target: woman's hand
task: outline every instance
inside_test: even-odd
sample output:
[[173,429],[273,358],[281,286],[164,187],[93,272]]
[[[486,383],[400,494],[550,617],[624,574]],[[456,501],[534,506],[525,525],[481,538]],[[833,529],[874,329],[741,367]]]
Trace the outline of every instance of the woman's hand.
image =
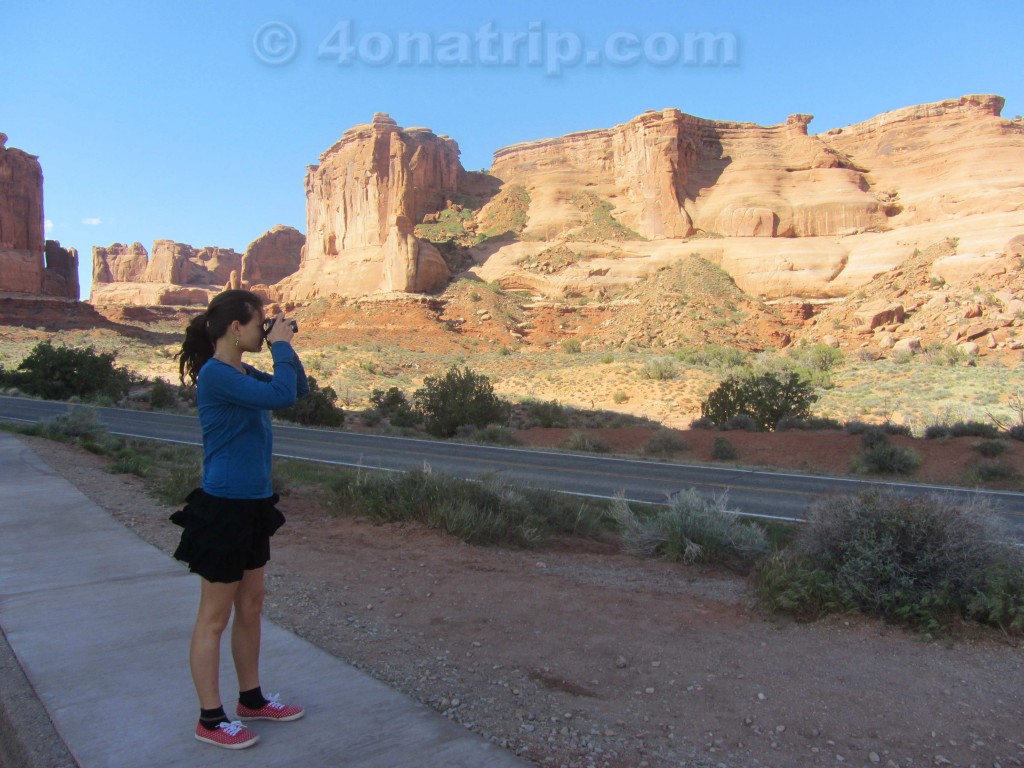
[[272,328],[266,337],[268,345],[278,341],[291,342],[294,335],[294,332],[290,323],[286,322],[285,313],[279,312],[275,317],[275,321]]

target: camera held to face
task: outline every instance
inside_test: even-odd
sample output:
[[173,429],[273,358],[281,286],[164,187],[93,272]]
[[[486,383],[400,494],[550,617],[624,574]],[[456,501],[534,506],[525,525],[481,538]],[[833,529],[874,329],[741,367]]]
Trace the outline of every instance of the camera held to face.
[[[265,320],[262,325],[262,330],[264,338],[268,335],[276,322],[276,318],[272,317]],[[298,326],[296,320],[292,319],[286,319],[283,321],[290,326],[293,332],[298,333]]]

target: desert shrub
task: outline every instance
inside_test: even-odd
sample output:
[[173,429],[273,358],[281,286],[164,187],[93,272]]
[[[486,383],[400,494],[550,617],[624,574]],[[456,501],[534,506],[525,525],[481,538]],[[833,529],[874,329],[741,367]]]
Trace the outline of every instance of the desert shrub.
[[983,456],[991,458],[1004,454],[1010,449],[1007,443],[1004,439],[989,439],[972,445],[971,448]]
[[27,394],[51,400],[67,400],[73,398],[88,400],[103,398],[115,403],[126,395],[135,378],[131,372],[115,365],[116,354],[112,353],[97,353],[93,347],[78,349],[65,346],[54,347],[49,340],[36,345],[14,371],[0,368],[0,384],[9,387],[16,387]]
[[705,417],[701,417],[691,421],[690,426],[691,429],[700,429],[711,430],[716,428],[716,424],[710,419]]
[[335,404],[338,398],[336,392],[329,386],[321,389],[313,377],[307,376],[309,391],[308,395],[297,399],[294,405],[288,408],[274,411],[274,415],[283,419],[307,426],[317,426],[336,427],[344,424],[344,410]]
[[879,424],[875,424],[858,421],[848,421],[843,425],[843,429],[849,434],[854,435],[863,434],[868,431],[880,431],[887,435],[893,435],[912,436],[912,431],[908,425],[886,421]]
[[1005,542],[997,517],[980,506],[959,506],[950,497],[910,497],[874,490],[855,496],[833,496],[815,503],[791,547],[763,565],[755,575],[755,589],[766,607],[810,620],[835,611],[858,611],[929,633],[947,629],[955,619],[971,619],[1018,633],[1024,632],[1024,553]]
[[556,401],[544,401],[529,399],[524,404],[527,414],[543,428],[566,427],[568,423],[564,407]]
[[926,439],[937,439],[955,437],[969,436],[994,439],[999,437],[999,429],[992,424],[981,422],[969,421],[967,422],[955,422],[951,424],[940,424],[927,426],[924,435]]
[[149,463],[143,456],[136,454],[125,454],[116,459],[107,468],[109,472],[117,474],[130,474],[140,477],[145,477],[148,473],[149,467]]
[[782,378],[774,373],[760,373],[742,377],[731,376],[725,379],[708,397],[701,405],[701,415],[720,425],[732,417],[743,414],[753,417],[762,430],[771,430],[785,416],[806,420],[810,414],[810,406],[818,399],[811,385],[795,373],[783,374]]
[[614,362],[614,356],[611,352],[607,352],[602,354],[598,361],[602,364],[609,364]]
[[606,515],[589,501],[551,491],[500,482],[495,477],[476,482],[421,470],[415,470],[399,474],[378,472],[339,472],[331,484],[332,508],[336,514],[359,514],[381,522],[417,521],[449,533],[471,544],[494,544],[530,547],[538,544],[551,534],[568,534],[596,537],[606,528]]
[[572,451],[602,453],[606,453],[610,451],[610,447],[607,442],[596,436],[582,432],[572,432],[567,436],[563,445],[567,449]]
[[799,419],[787,416],[779,420],[775,427],[776,431],[800,430],[803,431],[837,431],[843,429],[843,425],[835,419],[824,417],[812,417],[805,419]]
[[1020,441],[1024,441],[1024,424],[1019,424],[1011,427],[1007,430],[1007,435],[1012,439]]
[[725,431],[740,431],[755,432],[760,431],[758,422],[754,417],[748,414],[743,413],[732,416],[719,425],[719,428]]
[[152,409],[157,410],[176,409],[179,401],[178,396],[178,388],[161,378],[155,378],[149,392],[149,402]]
[[443,377],[426,377],[423,386],[414,393],[416,408],[423,414],[426,430],[434,436],[449,437],[454,434],[459,426],[466,424],[481,427],[491,423],[506,423],[510,415],[512,406],[495,396],[490,380],[485,375],[477,374],[467,367],[461,370],[454,365]]
[[625,391],[621,390],[616,390],[613,394],[613,401],[617,404],[621,404],[626,402],[629,398]]
[[970,361],[974,356],[965,351],[963,348],[956,345],[945,344],[940,342],[935,342],[927,346],[924,351],[924,357],[927,363],[937,366],[949,367],[963,364]]
[[726,438],[718,435],[714,440],[711,452],[711,458],[717,460],[734,460],[739,458],[738,452],[733,443]]
[[862,435],[862,451],[854,458],[852,468],[854,472],[865,474],[910,474],[920,466],[920,457],[911,449],[891,444],[887,433],[878,427],[864,431]]
[[622,529],[627,548],[639,556],[660,558],[668,561],[686,563],[715,563],[745,573],[770,549],[763,529],[756,524],[744,521],[737,516],[726,511],[724,497],[713,501],[704,499],[691,489],[674,496],[669,507],[644,518],[638,517],[623,499],[617,499],[612,505],[612,515]]
[[514,431],[505,426],[493,424],[479,428],[469,425],[462,425],[457,431],[457,436],[475,443],[497,445],[518,445],[519,441],[516,437]]
[[570,338],[571,339],[566,339],[561,342],[561,349],[567,354],[577,354],[581,352],[582,348],[581,343],[578,339]]
[[688,449],[689,445],[684,440],[671,430],[663,429],[656,432],[645,444],[642,449],[642,453],[646,455],[661,456],[665,456],[684,451]]
[[71,407],[67,413],[56,416],[41,422],[37,433],[50,439],[65,442],[97,442],[107,431],[107,426],[100,421],[96,408],[86,407]]
[[699,347],[684,347],[675,352],[676,357],[684,364],[723,370],[741,367],[747,364],[749,360],[749,353],[737,348],[721,345],[710,344]]
[[1020,473],[1011,465],[1003,461],[980,461],[971,464],[965,471],[964,480],[968,485],[977,486],[992,483],[1014,482],[1020,479]]
[[376,388],[371,392],[370,400],[377,412],[382,416],[388,418],[391,425],[398,427],[412,427],[422,422],[422,415],[417,412],[407,398],[403,391],[396,387],[391,387],[386,392]]
[[655,357],[645,361],[641,374],[642,378],[654,380],[668,380],[676,378],[677,374],[677,365],[675,359],[668,357]]

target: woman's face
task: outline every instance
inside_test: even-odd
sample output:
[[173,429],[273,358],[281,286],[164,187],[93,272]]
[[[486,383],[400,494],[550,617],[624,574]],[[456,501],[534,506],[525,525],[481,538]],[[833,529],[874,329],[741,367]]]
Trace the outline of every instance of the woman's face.
[[239,347],[246,352],[257,352],[262,349],[264,338],[262,330],[262,325],[264,317],[262,308],[254,312],[248,323],[239,325],[238,332]]

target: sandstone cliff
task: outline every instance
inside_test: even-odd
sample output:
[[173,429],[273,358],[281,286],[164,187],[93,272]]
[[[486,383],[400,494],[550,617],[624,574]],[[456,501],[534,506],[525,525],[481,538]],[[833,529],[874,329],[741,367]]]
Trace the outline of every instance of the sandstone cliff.
[[17,294],[42,295],[74,300],[79,299],[78,256],[74,249],[65,250],[55,241],[44,241],[43,190],[43,177],[38,158],[19,149],[6,147],[7,136],[0,132],[0,292]]
[[451,275],[444,260],[434,246],[413,236],[412,227],[428,213],[439,211],[456,192],[461,169],[458,145],[448,137],[435,135],[426,128],[401,128],[389,116],[377,113],[370,124],[357,126],[345,132],[341,139],[321,155],[319,164],[309,167],[305,180],[307,199],[307,240],[299,271],[278,286],[281,298],[300,299],[329,294],[356,295],[384,290],[427,292],[443,287]]
[[306,241],[305,236],[293,227],[278,225],[261,235],[247,247],[241,261],[241,280],[244,285],[270,285],[278,282],[292,274],[298,269],[301,262],[302,251]]

